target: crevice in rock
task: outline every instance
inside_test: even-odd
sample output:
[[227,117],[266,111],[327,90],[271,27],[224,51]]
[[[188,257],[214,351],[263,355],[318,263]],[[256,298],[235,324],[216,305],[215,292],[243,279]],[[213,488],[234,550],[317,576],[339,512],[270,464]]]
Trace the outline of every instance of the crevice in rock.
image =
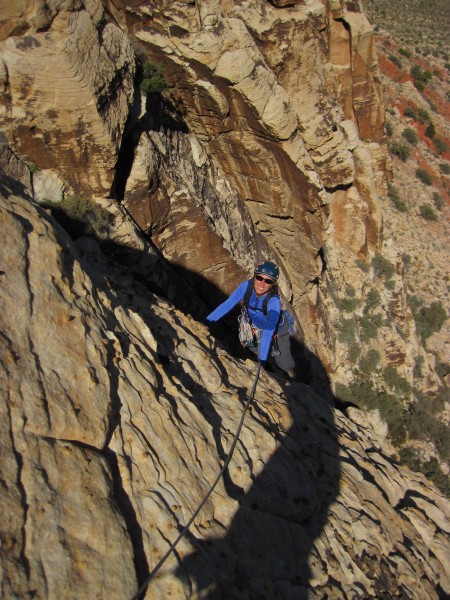
[[107,447],[103,450],[103,454],[110,467],[113,480],[113,494],[124,520],[133,550],[133,560],[135,568],[138,586],[142,585],[148,576],[149,572],[149,566],[146,557],[143,540],[143,532],[138,520],[133,504],[124,488],[116,453]]
[[320,258],[321,262],[321,271],[320,275],[321,275],[325,272],[327,268],[327,264],[325,255],[325,251],[323,247],[321,247],[318,252],[316,256]]
[[327,193],[332,194],[336,192],[337,191],[347,191],[354,185],[351,183],[348,184],[341,184],[334,187],[326,187],[324,188]]

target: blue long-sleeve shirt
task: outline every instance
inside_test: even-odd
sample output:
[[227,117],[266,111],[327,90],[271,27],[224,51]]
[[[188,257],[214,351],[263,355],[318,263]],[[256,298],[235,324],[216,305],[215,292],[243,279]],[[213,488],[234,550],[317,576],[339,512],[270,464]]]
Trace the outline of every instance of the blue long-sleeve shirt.
[[[267,305],[267,315],[264,315],[263,308],[263,304],[267,294],[258,297],[253,289],[249,300],[248,313],[254,326],[262,331],[259,349],[259,358],[261,362],[265,362],[268,356],[273,336],[280,318],[281,308],[281,303],[279,297],[275,295],[270,298]],[[228,298],[206,317],[206,320],[210,322],[216,322],[233,309],[244,298],[249,282],[245,281],[238,286]]]

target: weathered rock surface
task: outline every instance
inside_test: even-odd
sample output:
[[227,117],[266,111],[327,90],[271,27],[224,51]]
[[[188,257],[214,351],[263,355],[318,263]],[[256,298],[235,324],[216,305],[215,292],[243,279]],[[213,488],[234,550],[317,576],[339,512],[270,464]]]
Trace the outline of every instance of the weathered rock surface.
[[[232,442],[255,371],[254,362],[241,360],[199,325],[207,301],[214,302],[250,272],[255,260],[265,255],[276,259],[282,267],[281,289],[302,323],[307,355],[316,354],[334,381],[351,382],[358,374],[349,355],[361,342],[358,331],[371,290],[380,289],[380,304],[373,310],[384,323],[373,346],[380,351],[382,366],[394,366],[409,383],[414,382],[414,357],[426,356],[418,341],[403,285],[402,263],[392,242],[383,239],[379,195],[387,185],[378,69],[371,30],[356,1],[284,1],[110,2],[69,0],[3,3],[0,25],[0,200],[3,243],[0,249],[1,505],[0,590],[4,598],[130,598],[179,533],[213,482]],[[347,416],[333,409],[326,378],[287,386],[275,376],[263,373],[230,468],[188,534],[149,587],[147,598],[378,598],[382,597],[439,598],[449,594],[449,503],[429,482],[392,462],[385,447],[383,426],[377,438],[373,419],[352,408]],[[121,258],[122,267],[108,262],[93,239],[72,240],[37,203],[59,200],[71,194],[87,195],[116,215],[114,229],[108,234],[109,256]],[[170,89],[169,99],[142,98],[138,90],[140,61],[150,58],[162,64]],[[357,258],[367,265],[380,248],[396,268],[390,289],[354,263]],[[431,364],[422,366],[429,391],[436,391],[439,382]],[[350,289],[355,306],[350,316],[340,308]],[[352,338],[341,336],[344,325],[357,331]]]
[[[237,360],[215,342],[203,326],[133,281],[80,238],[78,248],[40,207],[13,195],[1,199],[1,225],[10,243],[1,245],[1,452],[1,589],[3,598],[130,598],[190,518],[218,474],[240,420],[244,402],[255,373],[254,362]],[[450,592],[448,573],[450,518],[449,503],[425,478],[391,462],[362,413],[352,409],[348,419],[304,384],[286,385],[272,375],[263,372],[230,467],[193,525],[148,588],[146,598],[378,598],[383,597],[438,598]]]
[[[120,1],[103,5],[97,0],[84,4],[73,1],[34,6],[25,3],[6,11],[2,25],[0,76],[4,91],[0,111],[6,144],[31,167],[35,200],[55,200],[74,192],[96,197],[112,196],[118,198],[167,259],[179,265],[192,284],[199,274],[227,294],[263,255],[273,257],[282,265],[281,289],[302,322],[306,340],[338,379],[352,380],[348,364],[348,348],[339,345],[333,333],[330,286],[343,294],[342,263],[349,265],[344,280],[363,294],[364,285],[354,267],[354,258],[370,258],[380,247],[381,216],[377,196],[385,184],[385,152],[382,145],[382,105],[377,64],[371,29],[357,2],[254,2],[200,1],[195,3]],[[164,103],[142,98],[133,79],[138,70],[133,45],[142,61],[149,58],[161,64],[170,89],[170,100]],[[323,327],[315,326],[317,312],[324,313]]]

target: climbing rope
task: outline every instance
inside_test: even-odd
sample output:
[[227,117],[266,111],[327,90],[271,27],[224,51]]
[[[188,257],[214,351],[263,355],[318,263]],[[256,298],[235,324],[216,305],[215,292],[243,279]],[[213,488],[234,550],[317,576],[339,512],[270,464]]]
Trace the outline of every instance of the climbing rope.
[[261,364],[259,361],[253,385],[244,407],[240,422],[228,454],[220,472],[217,476],[209,491],[199,505],[189,521],[172,544],[165,554],[151,572],[131,600],[139,600],[140,596],[147,588],[150,582],[170,555],[174,550],[176,546],[186,533],[214,490],[217,484],[223,475],[230,462],[241,431],[246,413],[254,396],[261,369]]

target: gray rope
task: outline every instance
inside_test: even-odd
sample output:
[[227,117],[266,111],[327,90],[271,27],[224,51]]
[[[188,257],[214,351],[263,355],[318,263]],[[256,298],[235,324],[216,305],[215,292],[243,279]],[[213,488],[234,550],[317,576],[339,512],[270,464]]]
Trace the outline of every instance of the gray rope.
[[201,502],[189,521],[172,544],[168,550],[151,572],[131,600],[139,600],[140,596],[146,589],[152,579],[156,574],[180,541],[187,532],[189,528],[211,495],[220,479],[221,479],[231,459],[241,431],[246,413],[254,396],[261,369],[261,364],[259,361],[254,382],[251,391],[244,407],[240,422],[227,457],[222,468],[207,494]]

